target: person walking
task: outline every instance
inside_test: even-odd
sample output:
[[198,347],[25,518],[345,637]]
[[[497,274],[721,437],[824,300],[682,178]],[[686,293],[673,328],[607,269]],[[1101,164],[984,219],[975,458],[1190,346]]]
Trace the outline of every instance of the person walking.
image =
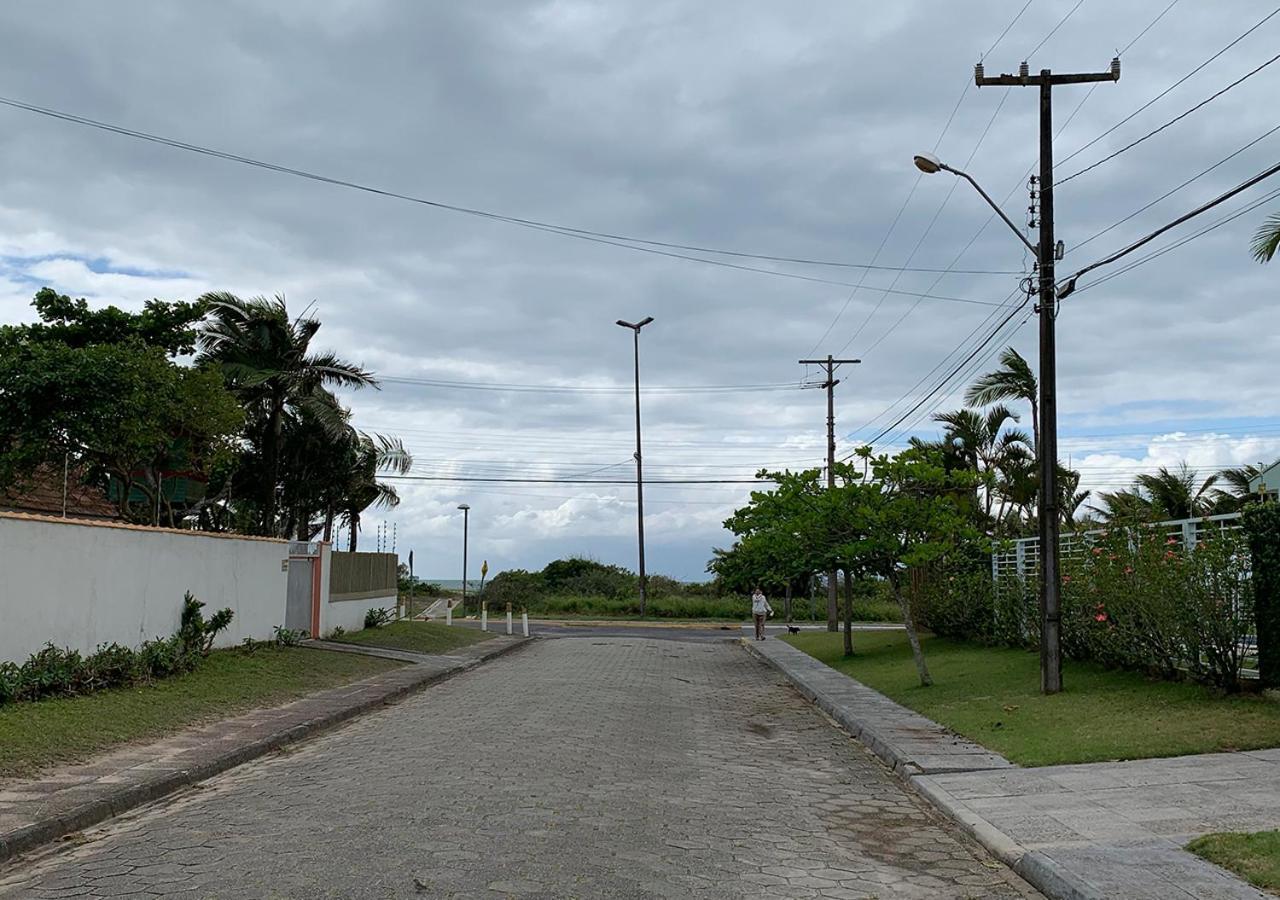
[[758,585],[754,590],[752,596],[752,611],[755,629],[755,640],[765,640],[765,624],[767,617],[772,615],[773,611],[761,589]]

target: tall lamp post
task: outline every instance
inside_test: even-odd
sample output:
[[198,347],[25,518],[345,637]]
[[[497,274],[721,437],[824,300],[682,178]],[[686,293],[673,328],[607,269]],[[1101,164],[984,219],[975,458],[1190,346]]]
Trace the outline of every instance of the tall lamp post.
[[462,582],[462,607],[465,615],[467,607],[467,574],[468,568],[467,564],[468,542],[469,520],[469,505],[464,503],[456,507],[464,512],[464,532]]
[[643,487],[639,374],[639,338],[641,329],[655,320],[651,315],[635,323],[617,320],[616,325],[633,330],[634,345],[636,448],[634,456],[636,464],[638,546],[638,567],[640,615],[644,617],[646,610],[646,584],[644,536]]
[[[967,180],[1034,256],[1040,271],[1041,350],[1039,379],[1040,437],[1036,451],[1039,478],[1038,515],[1040,558],[1040,589],[1042,690],[1046,693],[1056,693],[1061,690],[1060,588],[1058,572],[1058,505],[1055,366],[1052,333],[1055,301],[1055,286],[1053,278],[1054,247],[1034,245],[1017,227],[973,178],[965,172],[946,165],[933,155],[921,154],[914,156],[914,165],[927,175],[945,171]],[[1052,216],[1046,185],[1042,184],[1043,216]],[[1042,237],[1052,237],[1051,232],[1042,232]]]

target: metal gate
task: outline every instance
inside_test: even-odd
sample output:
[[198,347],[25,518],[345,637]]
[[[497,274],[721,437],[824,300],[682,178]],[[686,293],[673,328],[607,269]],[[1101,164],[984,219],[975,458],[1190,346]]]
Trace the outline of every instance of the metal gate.
[[320,548],[317,542],[290,542],[285,619],[284,627],[289,630],[305,632],[314,638],[319,630]]

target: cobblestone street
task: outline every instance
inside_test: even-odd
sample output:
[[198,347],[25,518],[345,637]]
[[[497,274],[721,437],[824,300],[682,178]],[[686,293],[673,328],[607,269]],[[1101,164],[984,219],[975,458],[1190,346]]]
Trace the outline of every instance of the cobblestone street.
[[249,764],[162,804],[138,811],[0,872],[0,898],[171,896],[196,898],[645,897],[1013,898],[1039,896],[915,799],[873,758],[800,698],[777,674],[728,641],[712,643],[610,638],[547,640],[455,678],[279,756]]

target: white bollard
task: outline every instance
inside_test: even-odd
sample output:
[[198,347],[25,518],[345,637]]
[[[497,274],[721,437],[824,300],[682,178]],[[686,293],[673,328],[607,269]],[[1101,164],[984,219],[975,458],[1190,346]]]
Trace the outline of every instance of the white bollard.
[[529,637],[529,628],[527,611],[522,612],[522,628],[524,637]]
[[447,601],[446,608],[446,625],[451,627],[452,623],[452,600]]
[[481,614],[481,631],[487,631],[487,606],[482,603]]
[[506,614],[506,631],[507,635],[513,635],[513,614],[509,609]]

